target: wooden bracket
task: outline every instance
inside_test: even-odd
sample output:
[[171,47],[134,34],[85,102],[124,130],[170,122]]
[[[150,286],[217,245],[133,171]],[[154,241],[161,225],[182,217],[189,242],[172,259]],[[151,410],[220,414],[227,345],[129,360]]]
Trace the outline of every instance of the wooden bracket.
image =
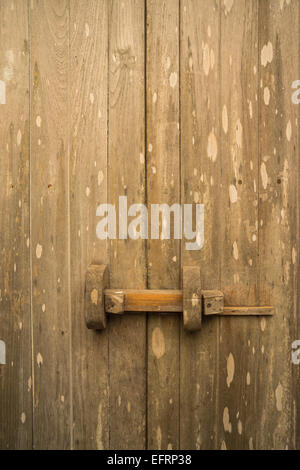
[[202,290],[200,271],[199,267],[183,267],[182,274],[182,290],[144,290],[122,289],[109,289],[109,278],[108,267],[104,265],[90,265],[86,276],[85,299],[86,326],[91,329],[100,330],[106,328],[108,314],[119,315],[128,312],[156,312],[161,314],[183,312],[183,326],[186,331],[197,331],[201,329],[202,315],[207,316],[219,315],[226,316],[266,316],[274,314],[274,308],[269,306],[224,306],[224,295],[221,291],[213,290]]

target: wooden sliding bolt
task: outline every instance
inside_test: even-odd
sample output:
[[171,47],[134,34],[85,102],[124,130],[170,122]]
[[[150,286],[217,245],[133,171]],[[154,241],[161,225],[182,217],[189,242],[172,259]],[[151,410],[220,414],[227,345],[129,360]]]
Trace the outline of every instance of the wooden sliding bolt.
[[235,315],[244,316],[248,315],[259,316],[273,315],[274,311],[273,307],[265,306],[224,306],[224,296],[222,292],[214,290],[202,290],[200,271],[199,267],[183,267],[182,274],[182,290],[145,290],[123,289],[109,289],[109,281],[108,268],[104,265],[91,265],[88,269],[86,277],[85,300],[86,323],[88,328],[92,329],[101,330],[105,328],[107,323],[107,315],[120,315],[126,312],[156,312],[162,314],[178,312],[183,314],[183,321],[184,329],[188,331],[196,331],[201,329],[202,315],[208,316],[217,315]]

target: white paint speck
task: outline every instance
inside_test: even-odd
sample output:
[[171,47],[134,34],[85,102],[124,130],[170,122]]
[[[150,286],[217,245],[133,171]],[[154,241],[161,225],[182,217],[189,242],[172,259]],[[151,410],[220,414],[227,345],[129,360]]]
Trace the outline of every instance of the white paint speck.
[[279,383],[275,391],[276,407],[278,411],[282,411],[283,407],[282,398],[283,400],[283,388],[281,383],[279,381]]
[[288,141],[290,142],[291,141],[292,131],[292,127],[290,119],[289,121],[286,128],[286,136]]
[[214,162],[216,161],[217,157],[218,150],[217,141],[214,131],[214,129],[212,129],[212,130],[210,133],[208,138],[207,151],[208,158],[209,158]]
[[37,361],[38,367],[42,367],[41,366],[43,363],[43,358],[40,352],[39,354],[38,352],[37,357]]
[[239,420],[237,426],[238,432],[241,436],[243,428],[241,420]]
[[223,424],[225,432],[227,432],[231,433],[232,431],[232,424],[230,423],[230,419],[228,407],[225,407],[223,413]]
[[4,81],[0,80],[0,103],[1,105],[5,105],[6,103],[6,85]]
[[226,15],[229,14],[233,6],[234,2],[234,0],[224,0],[225,12]]
[[232,353],[230,353],[227,359],[227,378],[226,380],[228,388],[229,388],[234,377],[235,367],[234,357],[233,357]]
[[273,58],[273,47],[271,42],[270,41],[265,45],[263,47],[261,53],[261,63],[265,68],[267,65],[267,64],[272,62]]
[[210,52],[208,44],[205,44],[203,48],[203,69],[206,76],[208,76],[210,69],[211,63],[211,59]]
[[104,175],[102,171],[100,170],[98,173],[97,179],[98,181],[98,186],[102,186],[101,185],[104,179]]
[[227,134],[228,130],[228,114],[226,105],[223,106],[222,115],[222,125],[224,133]]
[[238,260],[239,256],[238,245],[237,247],[237,243],[236,240],[233,244],[233,256],[235,260]]
[[39,260],[41,258],[42,254],[42,246],[39,244],[37,244],[36,249],[36,256]]
[[176,72],[172,72],[170,75],[169,80],[170,85],[172,88],[176,88],[175,87],[177,83],[177,74]]
[[249,386],[251,382],[251,377],[250,372],[247,372],[246,381],[247,385]]
[[243,132],[243,130],[242,125],[240,120],[238,119],[236,123],[236,142],[239,148],[242,148]]
[[237,202],[238,198],[237,189],[234,185],[230,185],[229,190],[229,192],[230,200],[232,204]]
[[266,189],[268,185],[268,176],[266,166],[264,162],[262,162],[261,167],[261,178],[264,190],[265,189]]
[[266,106],[268,106],[270,102],[270,91],[268,87],[265,87],[264,90],[264,102]]
[[17,135],[17,145],[20,146],[22,138],[22,134],[20,129],[19,128]]

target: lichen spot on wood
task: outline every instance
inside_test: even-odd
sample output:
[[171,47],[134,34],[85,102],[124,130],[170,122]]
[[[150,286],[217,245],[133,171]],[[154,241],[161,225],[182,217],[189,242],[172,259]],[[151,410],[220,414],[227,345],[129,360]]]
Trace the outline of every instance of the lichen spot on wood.
[[91,292],[90,297],[91,295],[91,300],[92,304],[97,305],[98,303],[98,290],[94,288]]
[[152,336],[152,349],[153,353],[157,359],[160,359],[165,353],[165,342],[163,334],[160,328],[156,327],[153,331]]

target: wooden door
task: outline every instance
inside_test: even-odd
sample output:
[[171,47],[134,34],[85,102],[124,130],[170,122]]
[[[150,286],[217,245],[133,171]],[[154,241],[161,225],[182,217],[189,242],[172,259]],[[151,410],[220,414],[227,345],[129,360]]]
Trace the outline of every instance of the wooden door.
[[[300,3],[295,0],[4,0],[0,1],[0,205],[1,209],[0,326],[1,353],[0,376],[0,448],[32,449],[295,449],[300,447],[299,365],[292,361],[292,343],[300,339],[299,316],[299,107],[293,98],[292,84],[300,78],[299,55]],[[215,317],[204,320],[201,332],[185,333],[180,314],[160,315],[145,312],[110,318],[106,330],[97,332],[86,329],[84,298],[85,274],[90,263],[109,265],[111,288],[181,289],[181,266],[200,266],[203,288],[223,291],[227,305],[274,305],[274,317]],[[205,204],[205,238],[202,250],[187,251],[183,240],[132,239],[98,240],[96,208],[102,203],[118,205],[119,196],[127,196],[128,204]]]

